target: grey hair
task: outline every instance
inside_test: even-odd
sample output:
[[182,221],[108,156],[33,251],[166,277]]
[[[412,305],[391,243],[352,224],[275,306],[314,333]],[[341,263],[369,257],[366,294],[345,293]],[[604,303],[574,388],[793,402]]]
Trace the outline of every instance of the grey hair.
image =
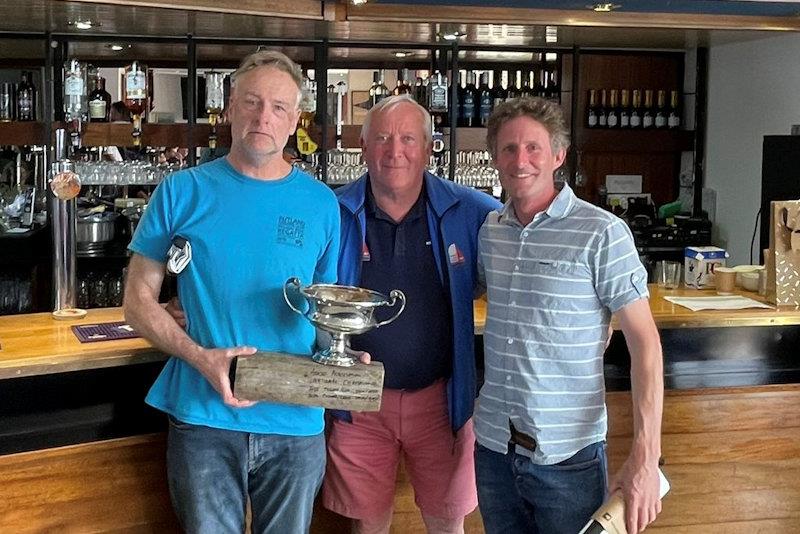
[[540,123],[550,134],[552,152],[557,152],[562,149],[567,150],[570,144],[570,135],[562,108],[559,104],[539,97],[523,97],[508,100],[497,106],[490,116],[487,127],[487,147],[494,158],[496,156],[498,132],[504,124],[518,117],[526,116]]
[[235,87],[237,79],[244,74],[259,67],[272,67],[289,75],[297,86],[298,92],[296,107],[300,103],[302,92],[303,76],[301,67],[287,56],[279,51],[271,50],[259,50],[243,58],[238,69],[231,74],[231,88]]
[[402,94],[388,97],[381,100],[368,111],[365,117],[362,127],[360,137],[362,141],[368,138],[371,119],[375,114],[393,109],[399,105],[405,103],[411,104],[420,114],[423,122],[423,127],[426,144],[432,143],[432,120],[428,110],[415,101],[413,97],[409,94]]

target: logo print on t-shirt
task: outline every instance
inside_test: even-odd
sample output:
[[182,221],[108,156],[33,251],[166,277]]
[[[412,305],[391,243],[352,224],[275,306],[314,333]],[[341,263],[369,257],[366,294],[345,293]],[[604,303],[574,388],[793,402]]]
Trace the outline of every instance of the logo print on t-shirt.
[[278,221],[276,241],[279,243],[292,245],[302,247],[303,245],[305,222],[302,220],[286,216],[279,216]]
[[451,243],[448,248],[448,253],[449,261],[451,265],[456,265],[463,264],[465,261],[463,254],[459,248],[454,244],[456,243]]

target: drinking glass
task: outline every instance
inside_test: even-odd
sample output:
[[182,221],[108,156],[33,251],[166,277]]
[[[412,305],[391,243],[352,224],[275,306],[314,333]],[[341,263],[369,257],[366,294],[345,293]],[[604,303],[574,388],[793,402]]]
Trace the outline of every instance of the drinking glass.
[[660,261],[657,265],[657,274],[658,286],[667,289],[677,289],[680,285],[680,278],[682,273],[681,264],[675,261]]

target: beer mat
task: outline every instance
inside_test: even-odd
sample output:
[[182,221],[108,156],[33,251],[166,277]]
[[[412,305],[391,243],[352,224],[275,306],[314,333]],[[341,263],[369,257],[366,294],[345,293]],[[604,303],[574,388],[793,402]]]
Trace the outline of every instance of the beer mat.
[[772,309],[773,307],[758,301],[742,296],[733,295],[729,296],[703,297],[683,297],[665,296],[664,299],[675,304],[688,308],[693,311],[708,310],[735,310],[751,308],[759,308]]
[[135,338],[140,337],[138,333],[130,326],[124,322],[114,322],[72,326],[71,329],[81,343],[86,343]]

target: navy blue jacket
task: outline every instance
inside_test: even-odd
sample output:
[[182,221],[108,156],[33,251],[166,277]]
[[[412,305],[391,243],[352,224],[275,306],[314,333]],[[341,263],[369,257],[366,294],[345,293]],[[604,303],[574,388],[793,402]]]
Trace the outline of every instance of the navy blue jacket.
[[[493,197],[473,189],[458,185],[425,172],[425,185],[428,199],[427,208],[427,220],[437,267],[441,281],[449,281],[453,323],[453,373],[447,384],[450,423],[454,431],[460,429],[472,415],[476,391],[473,301],[477,285],[478,232],[488,213],[501,207],[500,203]],[[368,175],[364,175],[356,181],[335,191],[340,204],[341,220],[341,234],[338,284],[358,286],[361,278],[361,262],[366,230],[366,219],[364,207]],[[442,271],[444,265],[447,269],[447,278]],[[348,412],[335,413],[339,418]]]

